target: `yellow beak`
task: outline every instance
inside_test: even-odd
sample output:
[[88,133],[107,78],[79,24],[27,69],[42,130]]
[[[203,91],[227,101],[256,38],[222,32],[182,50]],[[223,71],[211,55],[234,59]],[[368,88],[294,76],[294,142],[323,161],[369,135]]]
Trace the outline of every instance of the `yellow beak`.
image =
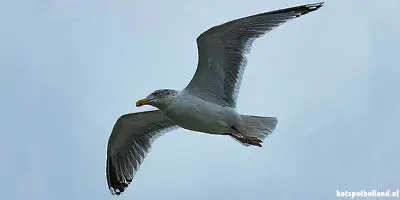
[[136,102],[136,107],[139,107],[144,105],[148,105],[149,103],[150,102],[146,99],[141,99]]

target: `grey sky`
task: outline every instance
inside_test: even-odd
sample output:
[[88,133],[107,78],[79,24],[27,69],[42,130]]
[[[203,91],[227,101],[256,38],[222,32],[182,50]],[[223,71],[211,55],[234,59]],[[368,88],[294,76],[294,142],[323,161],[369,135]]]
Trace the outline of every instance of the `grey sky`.
[[[156,141],[132,183],[120,199],[261,199],[336,199],[336,190],[400,189],[400,182],[397,171],[400,167],[398,124],[400,120],[400,64],[398,56],[400,41],[399,0],[374,1],[370,0],[330,0],[320,10],[291,21],[272,31],[254,43],[243,80],[238,102],[238,110],[243,113],[264,116],[277,116],[279,120],[277,129],[264,143],[264,148],[245,148],[227,137],[213,136],[181,130],[170,132]],[[106,144],[113,125],[118,117],[125,113],[151,109],[134,107],[134,101],[159,88],[182,89],[191,78],[197,65],[197,49],[195,40],[198,35],[212,26],[237,18],[265,11],[312,2],[295,0],[197,1],[172,0],[134,1],[89,0],[27,1],[2,1],[0,8],[0,89],[3,95],[0,101],[0,117],[3,129],[0,142],[0,154],[2,161],[0,168],[2,199],[68,200],[73,199],[113,199],[106,186],[105,171]]]

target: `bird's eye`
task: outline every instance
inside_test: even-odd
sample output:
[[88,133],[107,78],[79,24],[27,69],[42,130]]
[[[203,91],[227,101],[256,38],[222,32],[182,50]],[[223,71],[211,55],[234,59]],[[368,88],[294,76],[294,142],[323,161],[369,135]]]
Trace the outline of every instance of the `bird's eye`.
[[160,92],[159,91],[155,91],[154,93],[153,91],[153,96],[159,96],[160,94]]

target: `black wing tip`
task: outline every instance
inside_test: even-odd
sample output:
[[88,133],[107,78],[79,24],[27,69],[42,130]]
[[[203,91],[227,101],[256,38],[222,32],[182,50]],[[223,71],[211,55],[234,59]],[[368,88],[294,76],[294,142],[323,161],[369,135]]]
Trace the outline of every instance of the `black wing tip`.
[[108,187],[112,195],[116,195],[118,196],[122,194],[128,186],[132,180],[133,179],[129,179],[125,181],[121,180],[119,180],[113,162],[111,158],[107,158],[107,179]]
[[320,8],[324,5],[324,2],[317,2],[319,3],[306,4],[301,6],[295,7],[293,8],[297,8],[296,9],[299,13],[300,14],[296,17],[298,17],[302,15],[304,15],[310,12],[312,12],[319,9]]
[[320,8],[324,5],[325,2],[320,2],[316,3],[303,5],[308,8],[309,12],[314,11]]
[[271,14],[288,13],[293,12],[296,18],[319,9],[320,8],[324,5],[324,2],[319,2],[317,3],[305,4],[297,6],[290,7],[267,12],[267,14]]

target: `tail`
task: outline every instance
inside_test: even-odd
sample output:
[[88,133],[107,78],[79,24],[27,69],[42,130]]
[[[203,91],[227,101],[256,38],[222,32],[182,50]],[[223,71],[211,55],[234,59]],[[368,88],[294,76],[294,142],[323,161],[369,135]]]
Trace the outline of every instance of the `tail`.
[[[241,115],[241,117],[244,122],[244,126],[241,128],[246,135],[251,137],[255,137],[263,141],[265,138],[273,132],[276,126],[278,121],[276,117],[263,117],[257,116]],[[246,146],[249,146],[249,144],[245,144],[235,139],[237,141],[242,144]]]

